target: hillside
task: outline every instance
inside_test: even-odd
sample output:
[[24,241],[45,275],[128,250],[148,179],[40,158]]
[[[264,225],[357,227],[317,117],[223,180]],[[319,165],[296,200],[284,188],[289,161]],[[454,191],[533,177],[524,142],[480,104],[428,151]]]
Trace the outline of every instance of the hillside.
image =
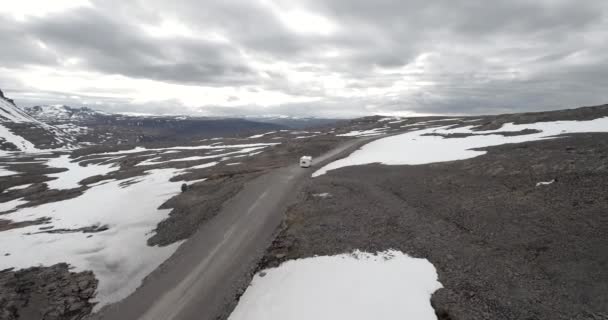
[[104,118],[110,114],[84,107],[76,108],[64,105],[40,105],[42,106],[25,107],[24,111],[36,119],[46,122],[51,123],[74,122],[74,123],[87,121],[91,121],[97,118]]
[[130,144],[186,141],[192,139],[197,139],[233,135],[245,135],[256,132],[285,129],[286,127],[276,124],[253,121],[242,119],[194,117],[186,116],[165,116],[122,114],[106,113],[86,107],[74,107],[63,105],[42,105],[23,109],[36,119],[63,129],[70,132],[76,136],[78,141],[82,143],[99,144]]
[[36,119],[15,105],[12,99],[8,99],[0,90],[0,150],[5,152],[10,151],[23,151],[27,152],[34,151],[41,149],[56,149],[72,145],[76,141],[69,133],[61,129],[47,124]]

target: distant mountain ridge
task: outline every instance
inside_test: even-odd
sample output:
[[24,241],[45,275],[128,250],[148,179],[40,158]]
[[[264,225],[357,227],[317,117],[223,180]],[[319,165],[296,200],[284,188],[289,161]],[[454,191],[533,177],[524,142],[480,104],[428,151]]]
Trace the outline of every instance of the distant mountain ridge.
[[201,117],[185,115],[159,115],[132,113],[107,113],[87,107],[75,107],[64,105],[40,105],[23,108],[26,112],[38,120],[72,131],[78,135],[78,139],[83,142],[102,143],[113,141],[117,143],[132,143],[163,141],[173,141],[186,138],[191,139],[197,137],[202,138],[237,135],[284,129],[292,129],[297,130],[322,127],[334,125],[341,120],[307,117],[273,116],[248,116],[241,118],[231,118]]
[[107,113],[95,110],[88,107],[73,107],[65,105],[38,105],[40,106],[24,107],[24,111],[40,121],[47,121],[51,122],[58,121],[58,122],[65,121],[75,121],[90,120],[99,117],[104,117],[110,115]]
[[347,121],[343,119],[330,119],[326,118],[306,117],[278,116],[247,116],[246,119],[259,122],[270,123],[279,125],[287,127],[291,129],[301,129],[318,128],[332,126]]
[[331,125],[344,120],[309,117],[299,117],[275,115],[250,116],[226,118],[224,117],[202,117],[186,115],[157,115],[151,114],[123,112],[119,113],[110,113],[104,112],[87,107],[74,107],[66,105],[39,105],[31,107],[25,107],[24,110],[36,119],[50,123],[73,122],[90,121],[102,118],[106,119],[110,118],[139,119],[163,119],[186,120],[209,120],[242,119],[246,121],[251,121],[261,123],[267,123],[281,126],[293,129],[303,129]]

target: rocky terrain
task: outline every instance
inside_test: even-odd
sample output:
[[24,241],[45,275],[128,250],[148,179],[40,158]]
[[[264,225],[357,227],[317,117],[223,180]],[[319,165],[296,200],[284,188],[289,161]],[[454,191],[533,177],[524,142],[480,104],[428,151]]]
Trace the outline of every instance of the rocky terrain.
[[47,267],[35,267],[16,271],[8,270],[0,271],[0,318],[8,320],[27,319],[81,319],[92,311],[93,305],[90,301],[94,296],[97,285],[97,281],[92,271],[76,273],[70,271],[68,265],[63,263]]
[[77,108],[63,105],[44,105],[25,108],[26,112],[36,119],[63,129],[74,135],[78,142],[89,144],[142,144],[154,142],[176,142],[184,140],[199,139],[213,137],[247,135],[259,131],[268,131],[287,128],[280,125],[239,119],[195,117],[181,116],[157,116],[110,114],[84,107]]
[[52,149],[66,147],[74,145],[76,141],[71,134],[59,128],[40,121],[36,119],[16,106],[13,100],[6,97],[0,89],[0,153],[15,151],[35,151],[39,149]]
[[[120,287],[134,278],[137,285],[199,228],[215,218],[225,202],[235,196],[247,182],[263,174],[294,163],[302,154],[317,156],[352,138],[381,138],[430,129],[423,137],[451,140],[495,136],[519,138],[539,134],[540,129],[505,130],[509,123],[531,124],[545,121],[590,120],[608,116],[608,105],[561,111],[498,116],[405,118],[367,117],[313,130],[290,130],[280,125],[229,119],[180,119],[173,117],[143,118],[102,114],[90,110],[56,106],[48,124],[41,121],[44,108],[30,110],[38,119],[14,110],[41,128],[54,128],[75,138],[79,148],[73,148],[67,143],[52,152],[42,153],[34,142],[35,152],[9,153],[0,159],[0,241],[19,242],[20,247],[5,246],[0,254],[8,262],[0,274],[0,317],[10,319],[81,319],[98,305],[115,301],[114,292],[122,292],[121,298],[136,288]],[[467,159],[418,165],[390,165],[372,164],[342,167],[310,180],[286,214],[284,225],[259,265],[259,271],[291,259],[348,253],[356,249],[372,252],[394,249],[428,260],[436,267],[442,287],[431,298],[439,319],[605,319],[607,314],[608,221],[604,213],[608,210],[608,133],[571,133],[556,139],[539,138],[533,141],[482,147],[485,154]],[[129,250],[138,250],[139,261],[131,262],[120,250],[122,237],[131,244]],[[18,256],[33,251],[32,261],[44,261],[24,267]],[[43,247],[63,241],[83,247]],[[78,223],[55,219],[59,213]],[[15,105],[4,97],[5,109]],[[8,119],[5,127],[17,128]],[[209,138],[224,133],[230,137]],[[120,279],[121,271],[130,275]]]
[[215,137],[246,137],[255,133],[282,130],[293,128],[303,129],[336,122],[330,119],[288,119],[278,120],[273,118],[263,119],[218,118],[182,116],[159,116],[114,114],[102,112],[86,107],[73,107],[62,105],[44,105],[28,107],[22,109],[0,91],[0,150],[5,152],[24,151],[70,149],[93,145],[139,145],[151,143],[171,143]]
[[173,143],[184,140],[200,139],[214,137],[244,137],[257,132],[264,132],[290,129],[299,130],[331,126],[339,121],[334,119],[276,117],[219,118],[171,115],[161,116],[126,114],[113,114],[103,112],[86,107],[74,107],[62,105],[42,105],[24,108],[25,112],[40,121],[54,126],[72,134],[78,142],[89,144],[139,144],[165,142]]
[[[130,198],[121,197],[121,190],[137,189],[143,179],[153,173],[169,170],[173,175],[168,183],[174,185],[158,204],[159,211],[168,211],[167,219],[162,219],[151,228],[153,232],[144,239],[143,245],[173,248],[197,230],[199,226],[215,216],[225,201],[235,195],[246,182],[265,172],[295,162],[302,153],[317,155],[332,148],[345,138],[319,132],[309,132],[284,130],[240,138],[219,138],[196,140],[183,140],[179,143],[161,142],[142,144],[138,146],[103,144],[73,150],[48,153],[23,153],[0,158],[0,167],[8,171],[0,179],[0,238],[6,232],[26,236],[72,237],[81,234],[87,239],[103,238],[108,232],[116,232],[113,223],[95,222],[76,226],[62,226],[54,219],[52,211],[76,209],[78,216],[83,212],[91,213],[89,209],[79,209],[79,199],[84,199],[101,185],[114,181],[120,182],[114,196],[130,203]],[[16,319],[28,319],[31,309],[41,312],[35,319],[76,319],[91,312],[103,291],[106,296],[109,289],[98,285],[98,275],[82,268],[61,274],[64,264],[29,268],[10,268],[10,262],[2,275],[7,279],[22,279],[0,283],[3,292],[38,293],[4,296],[0,296],[0,310]],[[46,289],[47,285],[69,286],[72,281],[81,282],[86,275],[95,293],[85,296],[81,291],[90,292],[90,286],[76,291],[63,290],[60,296]],[[85,170],[80,168],[90,168],[91,173],[79,174],[81,180],[65,186],[57,181],[68,179],[72,171]],[[7,247],[0,253],[8,258],[22,254]],[[142,186],[143,196],[154,197],[148,187]],[[31,214],[20,217],[20,212],[34,212],[40,217],[30,218]],[[179,192],[179,186],[185,182],[188,186],[186,192]],[[41,273],[46,275],[43,281],[32,281],[32,278],[40,278]],[[50,255],[51,260],[61,254],[57,252]],[[108,269],[124,267],[108,265]],[[43,250],[35,247],[26,250]]]
[[[390,166],[375,164],[340,168],[313,179],[304,192],[301,201],[291,207],[283,228],[260,265],[260,269],[277,266],[285,260],[350,252],[356,249],[372,252],[394,249],[429,260],[437,269],[443,288],[435,292],[431,301],[439,319],[608,319],[608,237],[608,183],[608,133],[579,133],[548,140],[509,144],[485,148],[486,154],[471,159],[419,165]],[[496,123],[591,119],[605,116],[608,109],[604,106],[556,112],[489,117],[476,122],[485,127],[500,128]]]

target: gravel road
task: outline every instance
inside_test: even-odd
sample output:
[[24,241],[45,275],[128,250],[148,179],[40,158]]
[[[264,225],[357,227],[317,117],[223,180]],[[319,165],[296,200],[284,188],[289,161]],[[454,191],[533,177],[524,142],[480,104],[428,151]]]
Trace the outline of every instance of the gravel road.
[[204,320],[226,315],[235,302],[235,298],[246,288],[259,260],[271,242],[289,204],[294,201],[299,189],[315,168],[353,151],[370,139],[361,139],[349,141],[316,159],[313,168],[304,169],[294,165],[272,171],[247,183],[241,192],[225,204],[218,215],[199,229],[190,239],[183,243],[173,256],[145,279],[141,287],[133,294],[121,302],[106,307],[91,317],[95,319],[144,319],[148,320],[191,319]]

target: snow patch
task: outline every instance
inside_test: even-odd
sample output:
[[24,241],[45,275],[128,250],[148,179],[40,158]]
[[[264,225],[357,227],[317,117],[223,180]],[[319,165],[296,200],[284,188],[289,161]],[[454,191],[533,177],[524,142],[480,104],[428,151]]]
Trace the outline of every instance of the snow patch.
[[268,135],[276,133],[276,131],[272,131],[270,132],[263,133],[261,134],[253,135],[247,138],[251,139],[254,139],[264,137],[266,135]]
[[0,212],[4,212],[8,211],[13,210],[19,205],[27,203],[28,202],[22,199],[15,199],[13,200],[1,203],[0,204]]
[[57,168],[66,168],[69,170],[57,173],[48,174],[49,177],[56,177],[57,179],[45,182],[50,189],[68,189],[77,188],[81,186],[79,182],[86,178],[97,175],[104,175],[112,171],[112,164],[89,164],[85,166],[81,166],[78,162],[72,162],[68,155],[62,155],[56,158],[51,158],[46,162],[47,166]]
[[10,170],[5,167],[0,166],[0,177],[9,176],[19,174],[19,172],[14,171]]
[[213,159],[223,157],[220,161],[224,161],[224,159],[229,159],[228,155],[240,154],[247,153],[266,148],[263,146],[259,147],[255,147],[243,148],[243,149],[221,154],[215,154],[203,156],[193,156],[185,158],[181,158],[171,159],[163,161],[155,161],[161,158],[157,157],[140,162],[136,166],[154,165],[173,162],[184,161],[191,161]]
[[392,250],[375,254],[356,251],[352,254],[344,254],[333,256],[322,256],[288,261],[273,269],[267,269],[255,275],[250,286],[243,295],[228,320],[290,320],[335,319],[363,320],[376,319],[437,319],[430,302],[431,294],[441,287],[436,271],[433,265],[425,259],[412,258],[398,251]]
[[315,194],[311,194],[315,197],[325,198],[330,196],[330,194],[328,193],[317,193]]
[[536,187],[550,185],[554,183],[555,181],[555,179],[553,179],[553,180],[545,182],[538,182],[536,185]]
[[29,184],[19,185],[11,187],[7,189],[6,190],[6,191],[10,191],[19,190],[25,189],[34,184],[32,183]]
[[[4,139],[6,142],[9,142],[16,146],[20,151],[29,152],[33,152],[38,151],[34,144],[20,136],[13,133],[8,128],[1,124],[0,125],[0,137]],[[0,151],[3,154],[7,154],[7,151],[1,150]]]
[[190,167],[187,169],[202,169],[211,167],[216,165],[220,162],[209,162],[211,163],[207,163],[195,166]]

